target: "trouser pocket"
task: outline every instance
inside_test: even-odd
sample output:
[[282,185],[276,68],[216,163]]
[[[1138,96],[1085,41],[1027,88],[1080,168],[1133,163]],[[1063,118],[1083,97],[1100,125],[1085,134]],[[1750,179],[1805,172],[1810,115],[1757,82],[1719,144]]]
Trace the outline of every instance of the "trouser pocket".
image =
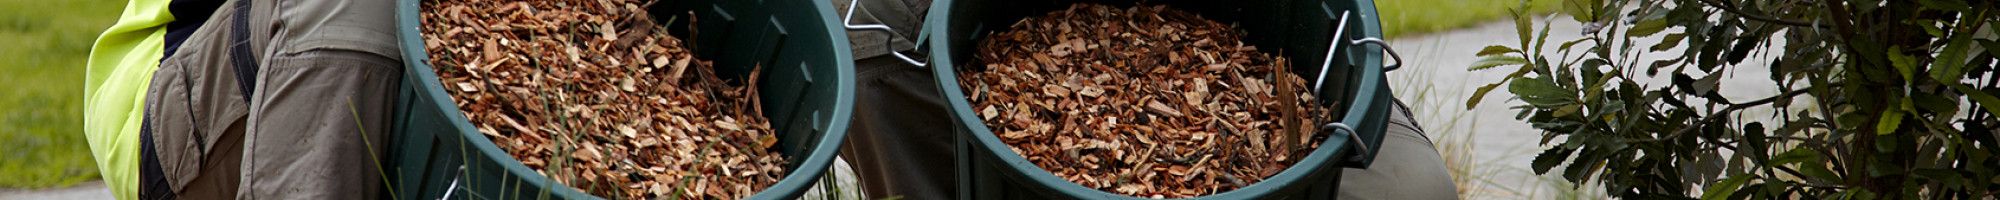
[[[149,185],[142,187],[149,191],[163,191],[153,187],[167,187],[172,194],[183,199],[227,199],[235,190],[235,179],[241,155],[241,136],[248,107],[235,78],[234,73],[225,62],[209,62],[209,59],[221,59],[225,57],[208,54],[206,50],[186,50],[172,58],[167,59],[154,74],[147,91],[142,130],[152,146],[151,159],[165,185]],[[198,44],[185,49],[196,49],[202,46]]]

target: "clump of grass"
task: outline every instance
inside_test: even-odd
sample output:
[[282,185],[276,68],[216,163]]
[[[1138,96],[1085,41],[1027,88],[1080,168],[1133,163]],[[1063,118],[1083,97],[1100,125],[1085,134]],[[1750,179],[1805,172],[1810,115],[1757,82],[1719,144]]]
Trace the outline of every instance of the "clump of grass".
[[84,66],[89,49],[96,36],[115,21],[124,3],[113,0],[66,0],[62,1],[0,1],[0,59],[0,85],[9,86],[0,90],[0,159],[13,162],[0,162],[0,187],[17,188],[63,187],[99,178],[99,171],[82,133],[82,114]]
[[[1426,65],[1429,59],[1413,59],[1400,71],[1391,73],[1388,80],[1397,98],[1408,104],[1411,112],[1433,142],[1443,160],[1461,199],[1608,199],[1595,184],[1580,187],[1563,180],[1557,175],[1539,176],[1524,168],[1510,166],[1505,163],[1494,163],[1508,161],[1507,157],[1495,158],[1479,158],[1477,154],[1479,143],[1474,131],[1478,129],[1479,115],[1463,107],[1466,94],[1455,94],[1439,90],[1440,86],[1452,88],[1472,88],[1460,79],[1434,79],[1440,70],[1460,70],[1455,66],[1442,66]],[[1429,58],[1433,51],[1441,48],[1444,41],[1434,40],[1428,42],[1408,53],[1416,58]],[[1497,180],[1501,174],[1525,174],[1533,178],[1525,182],[1515,183]],[[1530,151],[1512,155],[1532,155]]]
[[1580,187],[1573,183],[1569,182],[1558,175],[1552,174],[1539,177],[1536,181],[1542,183],[1540,188],[1534,190],[1529,193],[1531,197],[1541,198],[1539,194],[1544,191],[1551,192],[1545,199],[1564,200],[1603,199],[1611,199],[1608,195],[1603,193],[1600,185],[1591,184]]
[[[1469,127],[1476,127],[1477,116],[1469,110],[1461,109],[1463,94],[1448,94],[1437,90],[1439,83],[1452,87],[1469,87],[1463,81],[1442,82],[1430,76],[1419,74],[1434,74],[1438,70],[1457,69],[1453,68],[1427,65],[1428,59],[1414,59],[1403,70],[1392,74],[1412,73],[1417,75],[1392,76],[1389,81],[1397,98],[1407,104],[1416,121],[1430,138],[1445,164],[1460,199],[1470,199],[1487,193],[1487,188],[1482,186],[1496,172],[1475,159],[1475,148],[1477,144]],[[1426,48],[1415,48],[1411,55],[1421,58],[1429,54],[1429,50],[1438,49],[1440,42],[1432,41]]]
[[[862,200],[870,198],[858,187],[857,177],[852,173],[851,166],[846,163],[843,158],[836,157],[836,162],[828,167],[826,171],[815,186],[799,199],[804,200]],[[896,200],[905,199],[901,196],[890,196],[886,197],[875,198],[878,200]]]
[[842,187],[849,183],[853,183],[853,177],[842,177],[846,174],[840,168],[840,163],[837,162],[833,165],[829,165],[827,170],[813,189],[807,192],[809,193],[800,199],[815,200],[843,200],[862,199],[861,195],[850,190],[857,189]]

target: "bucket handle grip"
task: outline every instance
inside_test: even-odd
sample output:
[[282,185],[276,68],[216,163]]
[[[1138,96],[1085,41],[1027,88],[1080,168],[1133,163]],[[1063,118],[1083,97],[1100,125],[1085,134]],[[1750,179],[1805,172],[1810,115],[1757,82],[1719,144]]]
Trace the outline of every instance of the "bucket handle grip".
[[1397,52],[1390,47],[1385,41],[1380,38],[1369,37],[1352,41],[1353,45],[1375,44],[1381,47],[1395,62],[1394,64],[1385,65],[1383,68],[1383,72],[1390,72],[1399,69],[1403,63],[1403,60]]
[[[854,12],[862,0],[854,0],[849,2],[848,7],[842,19],[843,27],[849,30],[868,30],[885,32],[889,33],[888,37],[894,37],[897,35],[895,30],[885,24],[853,24],[852,20]],[[909,64],[922,68],[928,65],[927,61],[920,61],[895,49],[892,44],[893,39],[885,40],[885,43],[892,43],[887,45],[889,53],[901,60]],[[920,31],[917,40],[912,42],[916,43],[913,49],[922,49],[929,34],[929,33]],[[928,55],[925,59],[928,60]]]
[[[1351,18],[1351,11],[1342,11],[1341,15],[1337,20],[1338,22],[1333,37],[1329,40],[1328,49],[1323,57],[1319,75],[1314,82],[1314,93],[1320,93],[1323,87],[1332,65],[1336,53],[1341,46],[1341,42],[1344,38],[1345,30]],[[1401,68],[1403,61],[1399,54],[1388,45],[1385,41],[1380,38],[1372,37],[1364,37],[1364,38],[1348,41],[1349,45],[1356,45],[1375,44],[1381,47],[1396,62],[1393,64],[1386,65],[1382,68],[1384,72],[1394,71]]]
[[[1373,155],[1373,150],[1370,149],[1355,130],[1351,127],[1343,123],[1337,122],[1332,122],[1321,126],[1321,130],[1332,130],[1335,132],[1345,132],[1348,137],[1348,144],[1358,151],[1347,158],[1352,163],[1364,163],[1368,155]],[[1359,168],[1366,168],[1365,166]]]
[[[445,189],[445,193],[438,199],[443,200],[452,199],[455,193],[459,188],[461,184],[458,182],[465,176],[457,176],[452,179],[452,182],[448,184],[448,188]],[[465,168],[462,164],[457,170],[461,173],[455,173],[462,175]]]

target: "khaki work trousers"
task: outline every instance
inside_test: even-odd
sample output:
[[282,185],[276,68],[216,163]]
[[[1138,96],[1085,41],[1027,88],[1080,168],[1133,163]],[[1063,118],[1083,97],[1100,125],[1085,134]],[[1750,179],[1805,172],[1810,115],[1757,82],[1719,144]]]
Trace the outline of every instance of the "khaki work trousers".
[[177,53],[163,60],[147,90],[143,119],[149,162],[154,162],[165,183],[148,182],[140,186],[142,191],[158,191],[141,197],[183,199],[374,199],[381,187],[382,156],[402,66],[394,37],[394,0],[232,0],[224,4],[178,48]]

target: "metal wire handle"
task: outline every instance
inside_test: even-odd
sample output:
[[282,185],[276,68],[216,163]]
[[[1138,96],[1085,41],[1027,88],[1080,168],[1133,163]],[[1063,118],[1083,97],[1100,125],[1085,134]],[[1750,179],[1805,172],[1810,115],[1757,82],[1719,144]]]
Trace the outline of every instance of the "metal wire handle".
[[[447,185],[450,186],[446,189],[444,194],[438,200],[442,200],[451,199],[454,193],[460,186],[459,182],[464,176],[460,173],[462,175],[454,178],[450,184]],[[464,172],[465,167],[466,166],[462,165],[458,169],[459,172]]]
[[1386,42],[1379,38],[1369,37],[1352,41],[1353,46],[1354,45],[1375,44],[1381,47],[1396,63],[1389,65],[1385,65],[1383,68],[1384,72],[1394,71],[1400,68],[1403,61],[1398,53],[1392,49],[1390,45],[1386,44]]
[[1358,154],[1352,154],[1358,157],[1366,155],[1371,155],[1374,153],[1359,136],[1360,133],[1356,132],[1353,128],[1343,123],[1338,122],[1334,122],[1323,125],[1321,129],[1325,130],[1329,129],[1333,130],[1346,132],[1349,138],[1350,143],[1353,143],[1355,148],[1359,151]]
[[1329,42],[1327,51],[1323,57],[1319,75],[1313,83],[1314,87],[1313,94],[1320,94],[1327,76],[1331,70],[1332,62],[1335,54],[1341,45],[1339,41],[1344,38],[1345,28],[1349,20],[1347,19],[1351,11],[1342,11],[1341,16],[1336,20],[1338,21],[1334,35]]
[[[852,16],[857,7],[863,0],[855,0],[850,2],[842,21],[845,28],[851,30],[871,30],[887,32],[892,39],[884,40],[888,45],[888,51],[894,56],[909,64],[922,68],[927,66],[927,61],[919,61],[898,51],[893,48],[893,39],[897,34],[893,28],[884,24],[869,24],[857,25],[852,23]],[[928,33],[920,32],[918,40],[912,42],[916,43],[913,49],[920,49],[924,46]]]
[[[1323,57],[1322,64],[1319,75],[1314,82],[1314,93],[1319,94],[1324,85],[1323,83],[1330,71],[1336,53],[1340,47],[1346,33],[1345,29],[1349,22],[1351,11],[1342,11],[1341,16],[1337,19],[1338,23],[1333,37],[1329,41],[1327,52]],[[1395,64],[1387,65],[1383,67],[1384,72],[1398,70],[1403,62],[1399,54],[1392,49],[1382,39],[1373,37],[1366,37],[1349,41],[1349,45],[1377,44],[1395,60]]]

